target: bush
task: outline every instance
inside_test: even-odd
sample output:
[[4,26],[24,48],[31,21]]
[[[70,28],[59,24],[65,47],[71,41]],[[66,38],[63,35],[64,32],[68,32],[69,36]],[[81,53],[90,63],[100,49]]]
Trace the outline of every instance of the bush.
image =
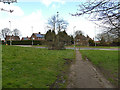
[[[12,45],[32,45],[32,40],[22,40],[20,41],[12,41]],[[44,45],[45,43],[45,41],[35,40],[33,40],[33,45]],[[10,41],[4,42],[3,40],[2,43],[4,46],[6,44],[10,45]]]
[[47,32],[45,36],[46,44],[48,47],[48,49],[52,50],[50,49],[55,50],[61,50],[66,48],[63,46],[67,45],[71,45],[72,43],[72,37],[71,37],[68,35],[67,34],[65,31],[59,31],[57,35],[53,29],[52,31],[50,30],[48,31]]
[[120,41],[114,41],[109,45],[114,46],[120,46]]
[[89,46],[94,46],[95,44],[94,40],[90,39],[89,39],[88,43],[89,41]]

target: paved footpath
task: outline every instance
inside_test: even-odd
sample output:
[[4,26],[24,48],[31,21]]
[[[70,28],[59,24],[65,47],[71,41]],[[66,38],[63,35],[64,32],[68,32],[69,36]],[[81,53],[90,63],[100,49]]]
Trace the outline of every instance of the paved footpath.
[[80,50],[76,50],[76,61],[75,63],[71,65],[70,72],[68,80],[68,84],[67,88],[113,88],[115,87],[111,85],[109,81],[108,81],[103,77],[101,73],[97,72],[99,71],[95,69],[91,63],[91,62],[83,60],[82,59],[81,55],[79,51]]

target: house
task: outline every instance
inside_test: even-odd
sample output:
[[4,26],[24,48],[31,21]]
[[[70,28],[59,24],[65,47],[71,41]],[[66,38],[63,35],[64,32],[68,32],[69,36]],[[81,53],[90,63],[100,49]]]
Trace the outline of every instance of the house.
[[16,41],[20,40],[20,37],[18,36],[11,35],[13,36],[7,35],[5,39],[6,41],[13,40],[11,41]]
[[31,39],[27,36],[28,37],[22,37],[21,41],[22,40],[29,40]]
[[75,37],[75,41],[76,45],[87,46],[89,46],[89,38],[88,38],[83,35],[78,35]]
[[45,37],[45,34],[41,34],[40,32],[36,33],[33,33],[30,38],[32,41],[32,39],[35,40],[45,40],[44,35]]
[[97,44],[99,44],[101,42],[99,41],[93,41]]

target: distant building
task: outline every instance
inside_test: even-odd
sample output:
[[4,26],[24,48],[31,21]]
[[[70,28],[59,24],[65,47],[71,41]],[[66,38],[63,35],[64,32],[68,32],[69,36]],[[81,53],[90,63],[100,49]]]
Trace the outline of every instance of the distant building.
[[101,42],[99,41],[93,41],[97,44],[99,44]]
[[30,38],[32,41],[32,39],[35,40],[45,40],[44,36],[45,38],[45,34],[41,34],[40,32],[37,33],[33,33]]
[[27,36],[28,37],[22,37],[21,41],[22,40],[29,40],[31,39]]
[[15,36],[11,35],[13,36],[7,35],[5,39],[7,41],[11,40],[14,41],[19,41],[20,39],[20,37],[19,36]]
[[75,41],[76,45],[85,46],[89,46],[89,38],[88,38],[83,35],[78,35],[75,37]]

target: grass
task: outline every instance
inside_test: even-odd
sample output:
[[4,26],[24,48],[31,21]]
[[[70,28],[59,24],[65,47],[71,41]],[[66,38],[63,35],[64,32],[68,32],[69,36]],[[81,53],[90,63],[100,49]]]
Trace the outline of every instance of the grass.
[[103,51],[99,50],[80,50],[81,54],[82,52],[82,57],[85,59],[86,56],[95,66],[99,67],[99,68],[101,71],[110,82],[117,86],[118,82],[118,51],[107,51],[101,50]]
[[[120,48],[119,46],[78,46],[76,45],[75,47],[86,48]],[[75,46],[73,45],[70,45],[68,46],[65,47],[73,47]]]
[[0,43],[0,90],[2,89],[2,45]]
[[[2,49],[2,65],[3,70],[2,72],[3,78],[2,76],[3,81],[2,83],[3,88],[49,88],[50,85],[54,83],[57,78],[57,77],[61,72],[61,71],[65,69],[66,67],[64,63],[67,61],[63,60],[66,58],[67,59],[73,60],[75,57],[74,51],[72,50],[58,50],[60,51],[55,50],[51,50],[35,48],[26,47],[10,46],[3,46]],[[64,86],[63,84],[62,86]]]

